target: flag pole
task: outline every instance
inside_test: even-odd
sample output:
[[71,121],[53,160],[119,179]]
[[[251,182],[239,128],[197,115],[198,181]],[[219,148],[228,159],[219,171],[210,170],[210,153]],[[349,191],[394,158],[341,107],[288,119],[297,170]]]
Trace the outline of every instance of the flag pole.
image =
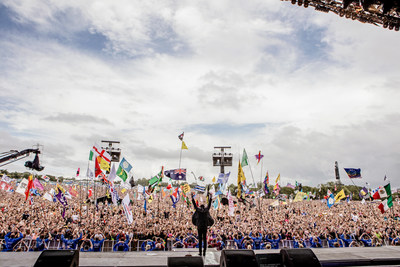
[[250,164],[250,161],[248,161],[248,165],[250,170],[253,182],[255,185],[255,181],[254,178]]
[[182,153],[183,148],[182,150],[183,138],[182,140],[181,148],[180,152],[179,165],[178,169],[180,170],[181,163]]

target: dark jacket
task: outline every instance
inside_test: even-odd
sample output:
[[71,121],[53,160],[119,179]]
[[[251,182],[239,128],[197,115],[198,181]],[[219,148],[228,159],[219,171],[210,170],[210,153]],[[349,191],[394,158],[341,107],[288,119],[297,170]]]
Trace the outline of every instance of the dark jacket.
[[[212,200],[211,200],[209,194],[207,197],[208,201],[208,203],[207,207],[202,208],[197,206],[197,205],[193,197],[192,196],[192,201],[193,205],[196,210],[194,215],[192,216],[194,217],[192,221],[198,228],[207,228],[207,226],[211,226],[213,224],[213,220],[209,212],[211,205]],[[211,218],[212,224],[210,221]]]

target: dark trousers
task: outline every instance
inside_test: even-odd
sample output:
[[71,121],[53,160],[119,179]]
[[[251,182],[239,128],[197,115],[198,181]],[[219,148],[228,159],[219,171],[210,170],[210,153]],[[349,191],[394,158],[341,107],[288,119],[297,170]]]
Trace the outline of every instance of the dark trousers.
[[204,244],[204,248],[203,253],[205,255],[207,247],[207,237],[206,239],[207,228],[198,228],[199,246],[199,252],[201,255],[202,251],[202,244]]

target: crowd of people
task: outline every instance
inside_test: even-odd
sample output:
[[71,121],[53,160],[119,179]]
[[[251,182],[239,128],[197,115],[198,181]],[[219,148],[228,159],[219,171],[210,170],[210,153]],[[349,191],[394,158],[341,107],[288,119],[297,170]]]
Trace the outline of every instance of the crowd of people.
[[[86,202],[88,189],[84,188],[81,195],[68,200],[68,206],[63,217],[63,206],[58,202],[49,201],[39,196],[35,196],[31,205],[22,194],[0,190],[0,239],[2,251],[32,250],[37,251],[48,249],[52,240],[59,243],[58,249],[78,249],[82,251],[103,251],[105,242],[112,241],[112,251],[167,250],[178,248],[196,248],[199,242],[198,229],[192,224],[192,215],[195,210],[192,202],[181,199],[174,207],[168,193],[165,197],[160,193],[155,193],[152,202],[146,200],[146,210],[143,198],[139,200],[137,190],[133,188],[123,193],[119,190],[120,197],[129,194],[131,201],[130,206],[134,221],[129,225],[122,205],[115,205],[107,201],[95,204]],[[246,201],[238,201],[234,196],[235,204],[233,216],[229,216],[228,205],[211,206],[210,213],[215,223],[207,229],[207,246],[219,249],[228,248],[251,249],[276,249],[289,246],[294,248],[309,247],[316,248],[320,247],[389,246],[400,245],[400,207],[397,199],[394,204],[390,210],[383,214],[377,209],[377,203],[355,201],[338,203],[329,208],[324,200],[309,200],[293,203],[288,201],[287,205],[272,206],[273,199],[251,197]],[[207,206],[206,194],[197,193],[194,197],[198,204]],[[105,187],[97,191],[97,196],[105,195],[106,191]],[[28,248],[26,240],[36,241]],[[48,191],[53,185],[48,184],[43,191]],[[215,195],[210,197],[216,199]]]

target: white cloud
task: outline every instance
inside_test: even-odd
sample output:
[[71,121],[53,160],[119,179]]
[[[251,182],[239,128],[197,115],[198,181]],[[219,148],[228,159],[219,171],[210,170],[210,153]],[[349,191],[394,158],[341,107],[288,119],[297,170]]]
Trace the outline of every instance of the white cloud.
[[[25,148],[38,142],[46,146],[43,158],[48,174],[73,175],[77,167],[86,168],[88,148],[94,143],[104,139],[119,139],[124,155],[133,163],[135,178],[148,177],[158,172],[161,165],[171,168],[178,168],[180,143],[176,135],[185,130],[189,150],[183,152],[182,166],[195,173],[211,179],[219,170],[210,165],[214,145],[231,145],[235,156],[231,182],[236,174],[238,156],[245,146],[250,156],[262,149],[265,155],[264,169],[269,168],[271,177],[281,173],[284,181],[301,181],[315,185],[333,178],[333,161],[338,160],[341,167],[361,167],[370,182],[378,184],[383,174],[396,178],[398,157],[398,100],[397,79],[399,41],[394,32],[302,8],[281,1],[216,1],[201,2],[141,1],[96,2],[92,1],[5,1],[11,22],[6,29],[1,28],[0,51],[0,97],[5,102],[0,111],[0,127],[5,141],[0,143],[0,151]],[[20,169],[23,164],[12,163],[11,168]]]

